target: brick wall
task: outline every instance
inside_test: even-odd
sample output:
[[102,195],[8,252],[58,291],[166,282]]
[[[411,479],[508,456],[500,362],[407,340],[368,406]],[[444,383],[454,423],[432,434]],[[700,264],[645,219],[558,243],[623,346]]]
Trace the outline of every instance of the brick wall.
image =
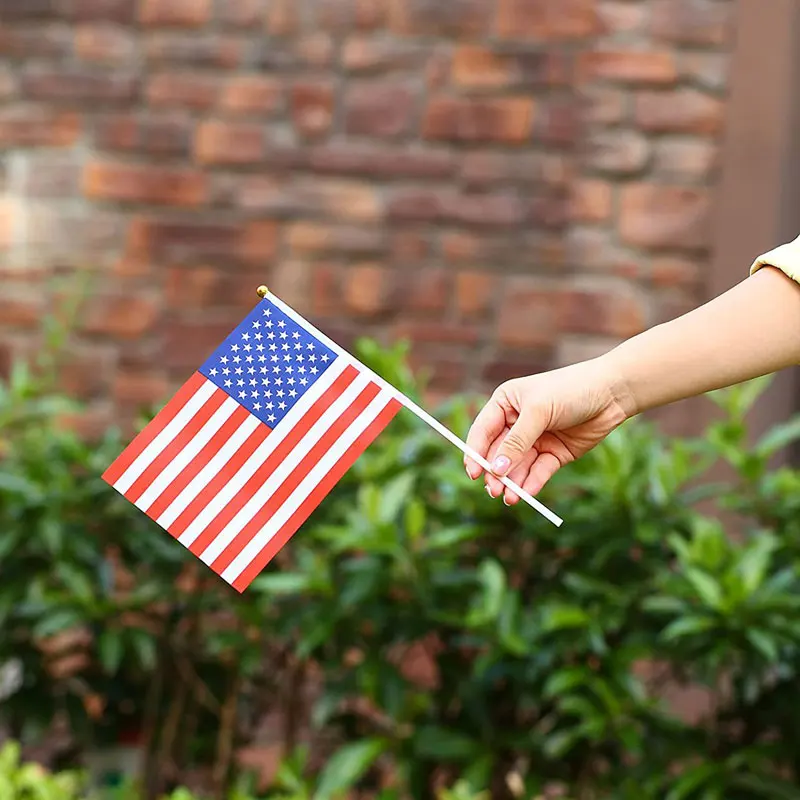
[[53,270],[89,270],[93,288],[63,374],[68,389],[95,402],[96,422],[160,398],[202,360],[255,300],[255,286],[264,282],[346,344],[356,332],[413,339],[416,362],[433,369],[435,391],[490,387],[506,377],[584,358],[697,302],[708,260],[709,210],[723,117],[734,5],[733,0],[0,0],[0,347],[5,356],[34,342],[34,327],[48,307]]

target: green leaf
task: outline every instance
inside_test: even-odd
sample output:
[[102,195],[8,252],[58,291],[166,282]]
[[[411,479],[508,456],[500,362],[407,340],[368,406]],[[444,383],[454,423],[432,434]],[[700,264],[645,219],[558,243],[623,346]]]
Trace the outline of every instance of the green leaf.
[[112,675],[116,673],[122,660],[124,649],[122,637],[122,632],[112,629],[106,629],[101,635],[98,642],[98,647],[101,664],[106,672]]
[[553,674],[547,681],[542,691],[543,698],[548,699],[564,694],[577,687],[586,683],[591,676],[591,674],[587,668],[574,668],[564,669]]
[[394,522],[403,506],[409,501],[416,477],[413,470],[400,475],[384,487],[381,496],[380,521],[385,523]]
[[750,629],[746,631],[746,637],[756,650],[770,663],[777,663],[779,659],[779,648],[775,639],[762,631],[755,629]]
[[778,425],[772,428],[760,439],[755,448],[756,454],[762,457],[770,457],[796,441],[800,440],[800,416],[796,416],[788,422]]
[[34,635],[38,638],[47,638],[77,626],[83,621],[81,616],[75,609],[63,609],[54,611],[43,618],[34,628]]
[[460,732],[438,726],[424,726],[417,731],[413,741],[415,752],[419,757],[434,760],[445,760],[464,761],[476,757],[480,750],[479,744],[468,736]]
[[690,567],[685,570],[685,577],[692,585],[699,596],[707,606],[716,610],[720,609],[722,605],[722,593],[719,584],[710,576],[706,573],[693,567]]
[[310,579],[306,574],[277,572],[260,576],[252,583],[251,588],[274,596],[282,596],[298,594],[309,589]]
[[353,787],[358,782],[377,759],[387,748],[387,742],[383,739],[367,739],[346,745],[336,752],[329,760],[321,773],[317,790],[314,795],[314,800],[332,800],[336,795]]
[[573,727],[573,729],[557,732],[548,736],[544,743],[544,752],[550,759],[560,759],[572,750],[579,741],[583,738],[579,729]]
[[672,641],[692,635],[710,630],[714,627],[714,621],[706,617],[690,616],[678,619],[671,623],[662,633],[662,639],[666,642]]
[[146,670],[152,670],[155,666],[157,659],[157,647],[155,638],[150,634],[143,630],[137,629],[131,629],[129,633],[132,645],[137,655],[140,665]]
[[544,609],[544,619],[543,626],[545,630],[550,632],[564,629],[585,628],[591,621],[590,615],[578,606],[557,605]]

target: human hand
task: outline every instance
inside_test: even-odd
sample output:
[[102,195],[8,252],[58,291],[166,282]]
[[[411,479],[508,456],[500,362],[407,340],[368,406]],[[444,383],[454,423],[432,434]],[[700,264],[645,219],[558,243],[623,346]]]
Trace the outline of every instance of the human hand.
[[[558,469],[586,453],[635,412],[634,405],[624,383],[611,364],[601,358],[549,372],[511,380],[498,387],[478,415],[469,432],[467,443],[493,465],[493,474],[485,474],[486,488],[491,497],[503,496],[505,504],[512,505],[519,501],[519,497],[496,477],[507,476],[532,495],[536,495]],[[467,456],[464,463],[468,474],[474,481],[484,474],[483,467]]]

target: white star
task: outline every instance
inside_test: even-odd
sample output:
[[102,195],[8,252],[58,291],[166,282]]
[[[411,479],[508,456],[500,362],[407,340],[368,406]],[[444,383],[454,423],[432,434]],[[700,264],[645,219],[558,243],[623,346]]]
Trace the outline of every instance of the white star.
[[274,380],[275,385],[280,386],[283,384],[283,380],[279,377]]
[[251,393],[251,397],[255,398],[259,397],[259,393],[257,390],[253,390]]
[[234,357],[233,361],[238,364],[239,363],[241,362],[241,357],[237,355],[237,356]]
[[261,408],[261,404],[257,402],[253,404],[253,406],[254,410],[259,411]]
[[243,386],[244,384],[244,380],[241,379],[236,382],[237,384],[237,386]]
[[289,374],[292,374],[294,371],[294,367],[292,367],[291,365],[286,367],[284,371]]
[[323,362],[327,362],[329,360],[329,356],[327,354],[323,354],[321,357],[321,359]]
[[281,331],[280,333],[280,337],[283,339],[285,339],[287,338],[287,334],[285,331]]
[[304,378],[303,377],[300,381],[301,385],[305,386],[308,382],[308,379]]
[[302,343],[298,342],[296,344],[295,342],[294,348],[297,350],[301,350],[302,348]]
[[230,380],[226,380],[225,382],[224,380],[224,385],[226,388],[230,388],[232,386],[232,382]]
[[213,369],[209,370],[209,374],[213,376],[216,376],[218,372],[216,368],[211,368]]
[[268,372],[268,368],[265,366],[261,366],[259,372],[260,370],[261,374],[265,374]]
[[255,379],[251,379],[249,383],[250,383],[251,386],[256,386],[257,384],[257,380]]
[[265,386],[269,386],[269,379],[267,378],[263,378],[262,381],[262,385]]
[[263,352],[264,348],[263,344],[258,344],[257,347],[257,351],[259,352]]
[[287,381],[288,384],[293,386],[295,384],[295,380],[293,377],[289,377]]
[[246,344],[244,347],[244,349],[246,352],[250,352],[252,350],[252,346],[250,344]]
[[239,346],[237,344],[233,344],[231,347],[231,349],[233,352],[237,352],[239,350]]
[[260,341],[263,337],[263,335],[259,332],[255,334],[255,339]]
[[226,364],[227,364],[228,360],[227,356],[222,356],[220,359],[221,363]]
[[287,407],[285,403],[283,402],[282,401],[279,405],[279,409],[282,410],[283,410]]
[[238,367],[234,370],[235,374],[239,375],[243,374],[243,369],[240,367]]
[[290,350],[289,349],[289,345],[285,343],[282,345],[282,349],[286,351]]
[[293,338],[298,339],[300,336],[299,332],[295,331],[293,334]]
[[269,340],[273,340],[274,338],[274,333],[270,332],[269,332],[267,337]]
[[289,392],[289,396],[292,397],[296,397],[297,395],[297,391],[293,389]]
[[270,344],[269,349],[271,352],[275,352],[277,349],[277,345],[273,344]]
[[257,320],[253,323],[252,327],[257,329],[261,327],[261,323]]
[[239,398],[242,399],[246,398],[246,392],[242,391],[240,391],[239,394]]
[[246,332],[242,334],[242,338],[244,341],[248,341],[250,337],[249,333]]
[[318,370],[315,366],[310,369],[312,374],[316,375],[318,371]]
[[306,370],[305,366],[301,365],[297,367],[299,373],[303,374],[307,371]]
[[247,373],[251,375],[255,373],[255,368],[251,366],[251,367],[248,368]]
[[285,326],[285,321],[281,319],[278,323],[279,327],[284,328]]
[[266,405],[266,409],[271,411],[272,409],[273,411],[274,405],[271,403],[267,403]]
[[271,414],[270,414],[268,418],[267,418],[270,423],[274,422],[276,418],[275,415]]
[[252,355],[248,355],[245,360],[247,363],[251,363],[254,361],[254,357]]
[[230,374],[230,369],[227,368],[227,367],[222,370],[222,374],[227,376],[228,375]]
[[264,316],[270,317],[271,315],[271,311],[268,307],[264,312]]
[[307,349],[312,350],[314,349],[314,344],[310,342],[306,345]]
[[281,398],[285,396],[285,393],[282,391],[284,390],[280,390],[276,393],[278,397],[282,397]]

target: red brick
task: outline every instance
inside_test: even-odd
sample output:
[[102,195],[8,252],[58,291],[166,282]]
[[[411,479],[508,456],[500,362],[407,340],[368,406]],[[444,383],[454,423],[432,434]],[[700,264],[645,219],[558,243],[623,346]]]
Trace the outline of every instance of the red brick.
[[318,3],[314,5],[316,27],[326,30],[330,30],[337,33],[352,30],[354,26],[355,8],[356,0],[327,0],[323,3]]
[[60,26],[54,27],[40,23],[32,26],[10,26],[0,25],[0,55],[10,58],[25,60],[29,60],[33,58],[59,58],[71,55],[73,48],[73,39],[69,31]]
[[310,150],[309,167],[317,172],[374,177],[380,179],[400,178],[405,179],[434,179],[445,178],[454,174],[457,161],[454,153],[442,150],[404,149],[377,149],[371,146],[339,145],[333,145]]
[[214,75],[200,75],[189,72],[164,72],[153,76],[149,81],[146,91],[146,100],[154,106],[183,108],[195,110],[206,110],[216,105],[221,89],[221,81]]
[[138,94],[139,86],[137,77],[131,74],[89,70],[85,68],[60,65],[59,67],[33,66],[26,68],[23,72],[21,82],[22,92],[30,99],[59,103],[80,104],[95,104],[130,103]]
[[390,83],[372,83],[351,86],[345,99],[345,130],[347,134],[380,137],[398,137],[409,132],[412,126],[416,104],[414,93],[406,86]]
[[272,221],[267,220],[244,223],[221,223],[210,219],[204,220],[194,217],[190,220],[176,220],[145,218],[136,218],[129,228],[126,255],[130,258],[146,258],[176,263],[194,263],[219,259],[244,262],[261,266],[275,255],[277,243],[277,225]]
[[145,407],[163,404],[168,398],[170,386],[166,376],[158,370],[122,370],[115,375],[111,391],[112,398],[119,404],[124,406]]
[[392,327],[392,337],[398,339],[406,339],[418,344],[443,344],[474,345],[480,340],[480,335],[475,326],[454,323],[413,320],[405,318]]
[[587,52],[580,56],[578,66],[579,80],[607,80],[633,84],[657,84],[668,85],[677,81],[678,71],[675,54],[669,51],[626,49],[628,50],[608,50]]
[[728,52],[718,53],[699,53],[694,52],[683,54],[681,60],[681,76],[700,88],[714,92],[721,92],[725,90],[728,84],[730,69],[731,56]]
[[724,121],[725,103],[721,100],[691,89],[683,89],[669,92],[648,92],[639,94],[636,99],[636,120],[643,130],[662,133],[669,132],[682,133],[715,134],[720,132]]
[[581,110],[579,106],[571,97],[567,99],[554,99],[543,106],[543,112],[539,117],[538,137],[542,143],[555,147],[564,147],[571,148],[577,143],[581,129]]
[[27,296],[23,294],[16,295],[5,289],[0,298],[0,324],[6,327],[21,328],[36,328],[40,323],[44,309],[42,300],[36,296]]
[[547,371],[553,368],[552,349],[546,347],[539,350],[528,348],[523,356],[512,356],[501,354],[486,364],[481,371],[481,379],[488,383],[491,390],[506,381]]
[[346,307],[352,314],[361,317],[374,317],[382,315],[391,308],[391,283],[392,271],[370,263],[348,268],[345,274],[344,298]]
[[228,123],[217,121],[206,121],[198,127],[195,143],[195,154],[198,161],[204,164],[248,164],[262,162],[266,152],[264,131],[261,126],[241,123]]
[[159,67],[165,66],[234,69],[241,65],[246,57],[247,42],[239,37],[218,34],[206,35],[195,33],[158,32],[148,35],[145,40],[145,55],[148,62]]
[[335,264],[325,263],[317,263],[313,266],[311,286],[311,294],[312,308],[315,315],[326,316],[339,315],[342,307],[341,292],[341,283],[342,271]]
[[209,22],[211,17],[211,0],[140,0],[139,14],[138,16],[140,23],[146,26],[159,26],[200,27]]
[[379,229],[372,229],[344,227],[308,222],[295,222],[287,228],[286,240],[291,252],[300,255],[324,254],[351,255],[366,257],[382,255],[385,249],[384,237]]
[[296,33],[300,27],[299,16],[299,7],[295,0],[274,0],[268,4],[267,17],[267,30],[270,35],[275,36],[287,36]]
[[207,195],[207,179],[203,173],[191,170],[166,168],[154,165],[146,166],[107,162],[92,162],[85,168],[83,180],[83,190],[89,198],[148,204],[156,204],[182,206],[198,206],[205,202]]
[[14,146],[29,147],[49,146],[64,147],[74,144],[81,131],[81,120],[77,114],[30,107],[11,107],[0,110],[0,146],[10,147]]
[[424,227],[419,230],[404,225],[401,232],[393,234],[390,238],[390,245],[391,261],[394,265],[402,267],[427,261],[434,255],[434,237]]
[[95,144],[102,150],[141,153],[157,156],[169,156],[188,155],[193,129],[193,124],[190,118],[179,114],[138,116],[123,114],[103,116],[98,120],[95,132]]
[[583,87],[580,98],[581,116],[584,122],[599,124],[616,124],[622,122],[626,116],[627,94],[621,90],[607,87],[592,87]]
[[76,351],[72,349],[59,364],[58,375],[59,386],[68,396],[85,400],[95,399],[102,396],[107,389],[109,372],[112,367],[112,353],[104,349],[96,348],[82,348]]
[[264,0],[236,0],[236,2],[227,2],[217,6],[217,17],[223,25],[235,28],[252,29],[259,26],[263,20],[264,10]]
[[426,315],[434,315],[438,317],[446,312],[452,295],[452,278],[448,270],[426,268],[422,269],[404,271],[396,289],[395,297],[399,307],[415,316]]
[[642,30],[647,18],[648,6],[643,3],[632,3],[627,0],[600,0],[597,7],[600,30],[604,34],[625,33]]
[[650,267],[651,280],[655,286],[666,288],[697,285],[700,281],[701,275],[701,266],[698,260],[683,259],[675,257],[664,257],[654,259]]
[[615,130],[597,132],[590,136],[586,145],[585,164],[591,168],[598,171],[615,175],[630,175],[639,173],[648,165],[651,155],[649,142],[645,137],[635,131]]
[[735,8],[733,4],[708,0],[655,0],[651,3],[650,16],[650,31],[653,36],[671,43],[687,45],[717,46],[726,44],[732,38]]
[[163,351],[164,367],[182,371],[195,370],[198,364],[202,364],[215,350],[241,319],[241,312],[229,314],[229,319],[224,322],[211,322],[207,320],[187,321],[176,319],[176,315],[172,315],[165,327]]
[[133,21],[137,4],[131,0],[70,0],[66,7],[64,12],[69,18],[77,21],[98,22],[105,21],[126,24]]
[[608,221],[612,214],[612,201],[613,193],[611,184],[605,181],[586,179],[575,181],[571,188],[570,213],[571,219],[578,222],[595,223]]
[[316,179],[304,184],[299,184],[298,189],[299,196],[305,200],[306,205],[331,217],[361,222],[377,222],[382,215],[382,201],[375,186],[365,183],[358,183],[350,181],[328,181]]
[[534,101],[526,97],[471,99],[442,96],[431,99],[425,114],[423,129],[426,139],[471,142],[501,142],[511,144],[523,144],[530,138],[534,116]]
[[136,54],[137,44],[134,35],[128,30],[109,24],[104,25],[83,25],[77,28],[75,35],[75,51],[79,58],[88,61],[112,63],[127,62],[131,61]]
[[219,269],[209,266],[198,266],[196,267],[171,267],[166,271],[165,296],[168,308],[178,310],[183,308],[200,309],[210,308],[219,303],[221,290],[224,282],[224,276]]
[[557,290],[546,288],[537,279],[525,278],[512,278],[506,280],[502,298],[502,312],[498,318],[497,336],[502,345],[514,347],[534,347],[551,346],[555,344],[559,331],[559,306],[561,297]]
[[709,230],[709,198],[707,190],[650,184],[633,184],[621,188],[620,235],[625,243],[643,247],[696,249],[708,246]]
[[512,60],[506,55],[502,55],[485,47],[471,44],[459,46],[455,52],[452,64],[452,80],[457,84],[471,88],[487,88],[507,86],[511,83],[514,76],[514,66]]
[[309,137],[317,137],[325,135],[330,128],[333,120],[334,102],[334,96],[333,87],[319,82],[313,83],[294,84],[291,90],[290,102],[292,118],[295,128],[301,135]]
[[372,30],[384,26],[387,20],[388,6],[387,0],[356,0],[355,17],[355,24],[357,29],[362,30]]
[[705,182],[710,178],[717,165],[718,145],[715,141],[700,139],[677,139],[673,140],[664,138],[657,142],[654,147],[654,172],[661,176],[674,180],[687,180],[699,182]]
[[123,339],[135,339],[152,332],[160,316],[160,301],[155,296],[139,295],[130,292],[125,294],[99,295],[92,298],[80,321],[80,326],[83,331],[91,334],[116,337]]
[[73,155],[43,155],[32,157],[27,160],[22,178],[21,194],[26,197],[41,198],[64,198],[78,195],[78,191],[80,171],[79,160]]
[[391,40],[358,35],[349,37],[344,43],[342,53],[342,64],[345,69],[354,73],[380,73],[411,69],[418,70],[424,63],[427,54],[426,49],[417,44],[401,40]]
[[616,286],[605,290],[597,289],[576,289],[563,292],[561,300],[561,315],[560,324],[563,331],[572,333],[597,334],[619,337],[629,337],[642,331],[647,325],[647,313],[642,298],[630,291],[625,291]]
[[511,194],[458,194],[451,192],[409,189],[396,192],[388,204],[388,218],[399,221],[426,222],[452,222],[480,226],[512,227],[521,223],[525,213],[524,206],[519,197]]
[[59,9],[54,0],[27,0],[23,3],[18,2],[18,0],[0,0],[0,18],[5,22],[9,22],[23,20],[35,20],[44,19],[50,17],[55,17],[59,14]]
[[0,200],[0,252],[11,248],[14,245],[17,216],[16,208],[12,201],[8,200]]
[[499,0],[499,8],[497,20],[497,29],[500,36],[512,39],[532,39],[544,42],[559,40],[579,39],[591,36],[599,31],[595,0]]
[[491,312],[498,282],[497,276],[482,272],[472,271],[459,273],[456,278],[456,304],[460,316],[466,318],[480,318],[487,317]]
[[0,68],[0,101],[5,101],[12,97],[17,92],[17,83],[12,73],[7,68]]
[[275,113],[282,105],[282,89],[280,83],[274,79],[256,74],[234,76],[225,86],[220,102],[221,109],[231,115],[253,116],[268,115]]
[[438,0],[389,0],[389,24],[395,31],[406,34],[451,37],[458,37],[485,33],[491,26],[492,4],[479,0],[451,0],[445,3]]

